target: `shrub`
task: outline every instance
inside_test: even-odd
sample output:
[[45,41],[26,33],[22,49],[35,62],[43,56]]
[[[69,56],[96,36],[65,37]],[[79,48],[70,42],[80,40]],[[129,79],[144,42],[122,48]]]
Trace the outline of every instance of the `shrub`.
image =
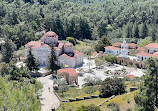
[[71,42],[75,47],[76,43],[76,42],[74,38],[72,37],[67,37],[66,40],[67,41]]
[[125,93],[125,85],[123,81],[121,80],[123,79],[115,78],[108,78],[104,80],[103,83],[103,84],[100,89],[100,97],[109,97],[113,95],[117,95],[120,94]]
[[104,52],[105,51],[104,47],[109,46],[113,45],[112,44],[109,38],[105,36],[101,36],[103,37],[100,39],[95,47],[95,49],[97,52],[102,51]]
[[127,111],[132,111],[132,109],[130,108],[128,108]]
[[113,63],[116,63],[117,59],[116,55],[108,54],[106,54],[103,58],[105,61]]
[[107,107],[109,110],[110,111],[120,111],[120,106],[118,104],[114,103],[111,103],[107,105]]
[[91,104],[87,106],[81,105],[83,106],[78,107],[76,111],[101,111],[99,107],[94,105],[95,104]]
[[85,93],[90,94],[94,93],[95,91],[96,93],[96,88],[91,86],[89,87],[87,87],[85,91]]

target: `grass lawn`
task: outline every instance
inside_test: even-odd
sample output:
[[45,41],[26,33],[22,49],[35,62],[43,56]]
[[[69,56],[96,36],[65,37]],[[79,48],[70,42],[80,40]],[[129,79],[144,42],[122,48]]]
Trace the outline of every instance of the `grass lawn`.
[[85,49],[91,49],[92,47],[90,44],[82,41],[76,41],[79,43],[75,45],[75,48],[77,51],[84,52]]
[[131,92],[127,93],[124,94],[120,95],[119,95],[109,101],[110,102],[105,103],[100,107],[102,111],[107,111],[107,105],[110,103],[114,103],[119,104],[120,108],[120,111],[125,111],[129,108],[130,108],[134,111],[135,106],[134,95],[137,91],[132,91],[134,92],[129,93]]
[[94,88],[93,86],[94,92],[90,94],[87,94],[86,92],[89,88],[93,88],[91,87],[84,87],[81,89],[76,89],[76,87],[70,88],[69,89],[67,92],[64,92],[64,96],[62,96],[62,93],[58,93],[60,97],[64,100],[69,100],[67,99],[72,98],[76,99],[74,98],[79,97],[83,98],[85,96],[95,95],[99,95],[99,87],[98,86],[94,86]]
[[[129,92],[129,88],[131,87],[135,87],[138,86],[139,83],[137,82],[133,83],[133,81],[131,82],[132,81],[127,81],[126,83],[125,81],[127,93],[120,95],[119,95],[112,99],[108,102],[103,104],[100,108],[102,111],[108,111],[107,105],[110,103],[114,103],[119,104],[120,108],[120,111],[125,111],[130,108],[131,109],[134,111],[135,105],[134,97],[135,93],[139,92],[137,91]],[[61,105],[57,111],[70,111],[68,110],[74,111],[79,107],[82,105],[88,105],[92,104],[97,105],[104,101],[105,100],[107,99],[105,98],[93,98],[95,99],[91,99],[79,101],[73,102],[61,103]],[[96,90],[96,91],[91,94],[87,94],[86,91],[89,87],[85,87],[80,90],[81,89],[71,88],[66,92],[64,94],[65,96],[61,98],[64,100],[65,100],[69,98],[74,98],[75,100],[75,97],[81,97],[91,95],[98,95],[99,93],[99,89],[98,91],[99,87],[98,86],[94,86]],[[60,92],[59,94],[61,95]]]

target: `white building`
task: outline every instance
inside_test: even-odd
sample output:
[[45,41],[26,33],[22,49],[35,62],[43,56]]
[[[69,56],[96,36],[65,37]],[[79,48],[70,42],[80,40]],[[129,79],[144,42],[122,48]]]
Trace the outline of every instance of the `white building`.
[[26,44],[25,47],[25,58],[27,58],[28,52],[30,49],[30,48],[32,49],[32,53],[36,59],[40,64],[45,66],[49,65],[49,57],[51,52],[51,48],[50,48],[49,44],[54,44],[54,49],[55,47],[56,54],[58,57],[58,62],[62,68],[63,67],[66,65],[70,68],[76,67],[83,63],[83,53],[81,53],[75,50],[73,50],[73,45],[70,43],[63,43],[60,41],[58,41],[58,36],[55,32],[49,31],[41,38],[41,42],[39,41],[32,41]]
[[137,56],[137,61],[143,61],[150,57],[154,56],[153,55],[148,53],[142,52],[140,53],[138,53]]
[[151,43],[145,46],[146,50],[147,48],[148,53],[153,54],[156,52],[158,52],[158,43]]
[[120,48],[111,46],[107,46],[106,48],[105,46],[105,53],[108,54],[117,55],[117,57],[120,53]]

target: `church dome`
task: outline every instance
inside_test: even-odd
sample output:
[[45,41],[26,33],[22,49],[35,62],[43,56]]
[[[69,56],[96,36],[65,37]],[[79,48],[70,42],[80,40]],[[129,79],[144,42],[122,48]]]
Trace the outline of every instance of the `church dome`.
[[72,43],[66,43],[65,42],[64,47],[73,47]]
[[50,31],[45,34],[45,35],[50,37],[54,37],[59,36],[54,32]]
[[158,52],[155,52],[153,55],[153,57],[158,57]]

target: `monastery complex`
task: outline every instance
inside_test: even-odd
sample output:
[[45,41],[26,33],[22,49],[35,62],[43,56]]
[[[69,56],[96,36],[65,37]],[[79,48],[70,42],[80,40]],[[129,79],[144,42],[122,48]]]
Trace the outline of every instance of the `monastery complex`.
[[31,41],[25,45],[25,58],[27,58],[28,52],[30,49],[30,48],[32,49],[32,53],[37,61],[38,61],[41,66],[48,66],[49,64],[49,58],[51,51],[51,47],[48,45],[53,44],[54,44],[54,48],[57,56],[58,58],[58,63],[60,66],[61,67],[65,67],[63,66],[68,65],[69,68],[73,68],[78,66],[83,63],[83,53],[78,52],[78,51],[73,49],[73,47],[72,43],[63,43],[63,42],[58,40],[58,35],[54,32],[50,31],[46,33],[45,33],[43,37],[39,40],[41,41]]

